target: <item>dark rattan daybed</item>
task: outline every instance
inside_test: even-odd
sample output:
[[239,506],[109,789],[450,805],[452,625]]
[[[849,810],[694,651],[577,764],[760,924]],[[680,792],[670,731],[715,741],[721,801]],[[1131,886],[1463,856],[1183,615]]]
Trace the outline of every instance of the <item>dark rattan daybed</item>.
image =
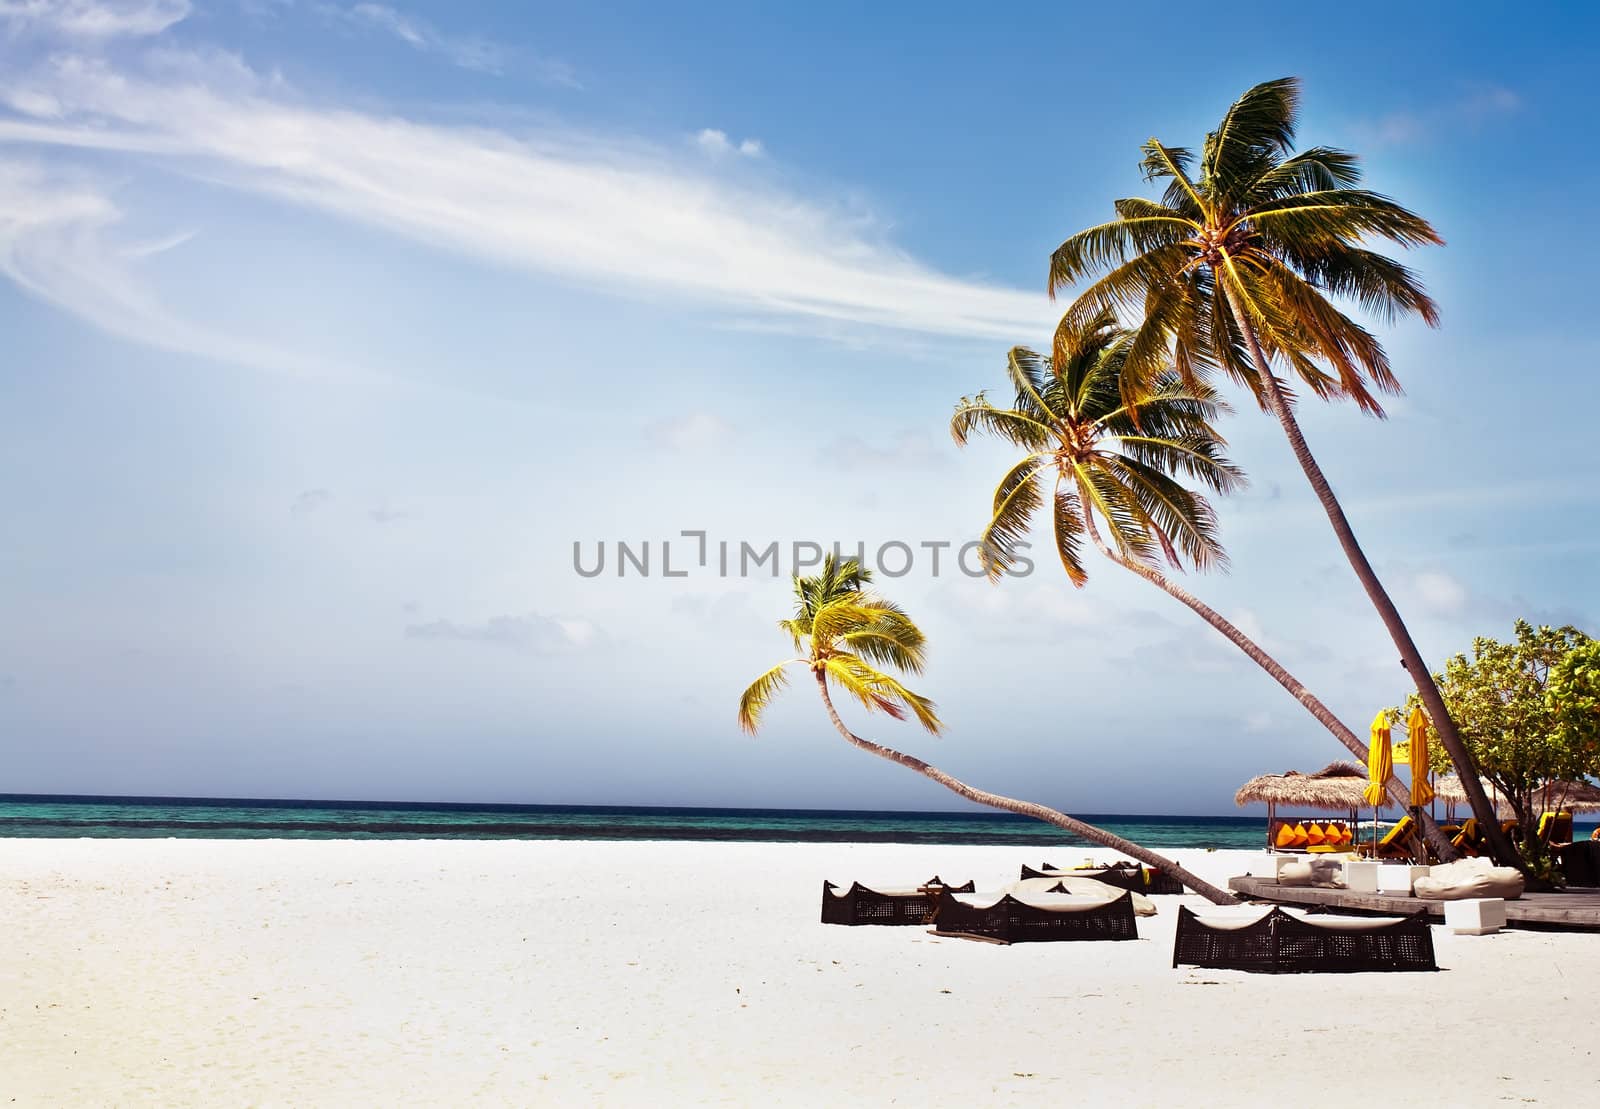
[[960,886],[948,886],[936,875],[919,889],[875,891],[854,881],[847,890],[825,881],[822,896],[821,921],[825,924],[854,925],[926,925],[932,917],[938,890],[949,889],[960,892],[972,892],[975,887],[971,880]]
[[1021,868],[1021,879],[1064,876],[1089,877],[1113,886],[1149,895],[1181,895],[1185,887],[1177,880],[1163,871],[1145,868],[1136,863],[1122,862],[1107,866],[1064,871],[1045,863],[1037,870],[1024,863]]
[[941,893],[934,925],[938,934],[974,936],[1004,943],[1081,940],[1137,940],[1138,935],[1131,895],[1127,893],[1110,901],[1059,894],[1025,895],[1026,901],[1011,894],[1000,895],[991,900],[986,896],[960,898],[957,890]]
[[1208,923],[1184,906],[1179,906],[1172,964],[1267,973],[1397,971],[1437,970],[1427,910],[1396,920],[1372,920],[1331,916],[1323,923],[1293,915],[1276,906],[1255,921]]

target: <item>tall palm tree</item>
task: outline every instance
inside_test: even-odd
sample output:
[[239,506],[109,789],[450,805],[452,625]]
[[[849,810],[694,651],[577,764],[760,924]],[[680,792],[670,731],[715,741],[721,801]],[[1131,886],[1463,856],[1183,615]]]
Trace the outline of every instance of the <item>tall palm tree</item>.
[[[1050,484],[1052,529],[1059,556],[1070,580],[1081,588],[1089,575],[1079,552],[1083,535],[1106,558],[1166,592],[1227,638],[1283,687],[1356,757],[1365,760],[1368,746],[1319,699],[1244,632],[1161,571],[1157,555],[1181,569],[1180,549],[1198,570],[1225,563],[1213,510],[1204,496],[1179,486],[1176,473],[1223,494],[1243,485],[1244,475],[1225,457],[1223,439],[1212,426],[1221,403],[1202,381],[1185,382],[1170,368],[1151,381],[1135,415],[1120,384],[1135,333],[1119,328],[1111,314],[1103,312],[1076,334],[1058,338],[1056,359],[1019,347],[1011,350],[1006,368],[1014,399],[1011,409],[996,408],[983,393],[960,399],[950,429],[958,446],[977,433],[994,434],[1029,453],[1005,474],[995,491],[992,520],[984,532],[979,553],[993,580],[1013,566],[1017,543],[1026,535]],[[1435,824],[1429,841],[1447,858],[1455,853]],[[1390,788],[1396,804],[1405,805],[1409,797],[1396,786]]]
[[1170,860],[1111,833],[1050,808],[972,787],[922,760],[859,737],[845,725],[832,701],[830,683],[852,696],[868,711],[880,711],[901,720],[910,712],[930,734],[943,730],[931,701],[915,693],[880,666],[915,674],[922,671],[925,654],[924,634],[899,607],[866,590],[872,575],[855,561],[828,557],[816,577],[794,576],[795,614],[778,625],[790,636],[799,657],[785,660],[759,676],[741,695],[737,718],[744,731],[755,734],[763,711],[787,684],[789,666],[800,666],[810,670],[831,723],[849,744],[912,770],[971,801],[1038,819],[1069,831],[1086,840],[1111,848],[1176,877],[1185,885],[1217,904],[1235,904],[1237,899]]
[[[1394,643],[1455,765],[1475,767],[1409,631],[1362,549],[1295,418],[1291,390],[1272,368],[1275,361],[1320,399],[1352,399],[1365,413],[1383,415],[1374,391],[1396,393],[1400,388],[1379,339],[1337,307],[1332,298],[1350,300],[1384,320],[1412,314],[1435,326],[1438,311],[1412,270],[1362,244],[1380,239],[1406,248],[1443,242],[1429,222],[1384,195],[1359,187],[1360,172],[1354,155],[1323,146],[1292,153],[1300,84],[1289,77],[1255,86],[1236,101],[1205,140],[1197,163],[1192,151],[1150,139],[1143,147],[1144,178],[1165,183],[1162,199],[1131,198],[1115,201],[1116,218],[1072,235],[1051,255],[1050,293],[1097,274],[1064,315],[1059,336],[1064,342],[1102,311],[1119,309],[1140,318],[1130,345],[1121,387],[1127,400],[1137,403],[1170,364],[1185,382],[1203,381],[1219,371],[1241,384],[1278,420],[1348,559]],[[1475,814],[1492,831],[1494,853],[1511,862],[1519,858],[1494,821],[1492,807],[1474,772],[1462,776]]]

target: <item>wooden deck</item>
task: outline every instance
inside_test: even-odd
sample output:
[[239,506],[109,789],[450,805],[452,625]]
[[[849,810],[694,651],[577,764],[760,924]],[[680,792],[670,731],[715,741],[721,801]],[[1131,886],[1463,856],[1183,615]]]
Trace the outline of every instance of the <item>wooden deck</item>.
[[[1280,886],[1272,878],[1236,877],[1228,881],[1230,890],[1248,898],[1282,904],[1323,907],[1327,909],[1390,915],[1408,915],[1425,908],[1434,916],[1443,918],[1445,902],[1425,900],[1414,897],[1314,887]],[[1523,894],[1523,898],[1506,901],[1508,927],[1573,929],[1600,932],[1600,888],[1587,888],[1561,892]]]

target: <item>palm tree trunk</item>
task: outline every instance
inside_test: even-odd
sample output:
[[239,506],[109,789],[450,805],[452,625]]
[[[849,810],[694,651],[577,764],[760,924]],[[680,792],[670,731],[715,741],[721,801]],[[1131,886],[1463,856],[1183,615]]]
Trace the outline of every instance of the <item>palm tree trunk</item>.
[[[1082,515],[1092,542],[1104,557],[1159,588],[1190,609],[1236,646],[1298,701],[1361,762],[1367,758],[1368,747],[1314,695],[1256,643],[1223,616],[1156,570],[1120,555],[1105,543],[1086,507]],[[1419,811],[1426,841],[1442,861],[1452,861],[1460,855],[1429,813]],[[1410,806],[1409,794],[1391,779],[1387,791],[1393,803],[1402,808]]]
[[1264,355],[1252,323],[1245,314],[1236,291],[1225,281],[1218,281],[1225,289],[1233,316],[1248,345],[1269,408],[1284,430],[1294,455],[1320,501],[1347,558],[1385,626],[1456,769],[1473,812],[1486,831],[1487,844],[1498,861],[1522,866],[1520,856],[1500,829],[1491,804],[1482,786],[1475,761],[1461,738],[1427,666],[1402,619],[1359,544],[1337,498],[1308,445],[1288,403]]
[[1024,815],[1065,829],[1084,839],[1118,851],[1172,876],[1213,903],[1221,905],[1235,905],[1241,903],[1233,895],[1199,878],[1176,863],[1127,840],[1042,805],[1015,799],[975,788],[917,758],[861,738],[849,730],[838,714],[829,694],[825,674],[814,671],[820,695],[831,722],[847,742],[867,752],[913,770],[967,799],[991,807]]

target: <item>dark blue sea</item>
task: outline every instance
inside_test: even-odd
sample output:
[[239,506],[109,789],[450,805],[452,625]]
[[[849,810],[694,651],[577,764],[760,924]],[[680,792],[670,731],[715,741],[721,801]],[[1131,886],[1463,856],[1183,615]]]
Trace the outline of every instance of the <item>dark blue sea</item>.
[[[0,793],[0,837],[110,837],[407,839],[412,838],[748,841],[769,842],[885,842],[956,844],[1077,844],[1080,840],[1052,826],[1003,812],[913,812],[477,804],[9,795]],[[1153,815],[1073,814],[1145,845],[1173,847],[1254,848],[1262,844],[1264,817],[1177,817]]]

